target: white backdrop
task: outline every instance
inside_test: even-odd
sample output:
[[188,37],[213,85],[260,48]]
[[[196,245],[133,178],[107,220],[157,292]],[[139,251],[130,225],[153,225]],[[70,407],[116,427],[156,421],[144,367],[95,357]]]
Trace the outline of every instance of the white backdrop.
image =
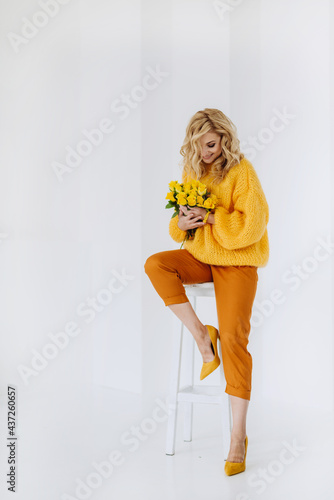
[[[333,186],[330,167],[331,142],[330,135],[331,102],[329,72],[331,57],[329,33],[329,2],[262,2],[252,1],[244,2],[226,14],[222,2],[208,8],[208,2],[182,2],[173,2],[173,12],[161,15],[161,32],[157,29],[155,16],[161,5],[154,10],[153,3],[147,2],[147,10],[151,15],[144,27],[147,40],[144,46],[152,57],[158,57],[150,41],[158,31],[166,44],[158,54],[171,61],[171,107],[163,115],[163,129],[151,130],[150,123],[159,119],[166,106],[164,95],[160,103],[149,101],[143,110],[144,120],[144,156],[144,187],[151,181],[155,189],[154,206],[159,206],[168,178],[180,178],[179,151],[188,121],[194,112],[205,107],[221,108],[237,125],[242,148],[257,170],[270,207],[269,235],[270,241],[270,260],[266,268],[259,269],[259,285],[253,311],[252,330],[249,347],[254,361],[252,401],[261,401],[264,397],[277,402],[329,410],[333,409],[333,333],[332,310],[333,250],[330,246],[333,216],[330,197]],[[144,354],[155,366],[145,363],[143,372],[146,388],[167,384],[170,337],[169,333],[173,323],[151,286],[144,277]],[[152,225],[147,224],[143,246],[143,257],[165,248],[178,248],[166,234],[169,214],[160,209],[151,214]],[[211,319],[215,313],[211,304],[204,304],[201,314]],[[171,133],[166,123],[169,119],[172,132],[171,152],[166,148]],[[172,172],[165,163],[172,152]],[[157,161],[159,151],[163,151],[158,170]],[[324,243],[318,253],[319,237]],[[153,370],[161,377],[149,377]],[[318,35],[310,36],[310,30]]]
[[[179,152],[190,116],[204,107],[219,107],[236,124],[243,151],[257,171],[269,204],[270,261],[259,273],[259,285],[254,307],[249,348],[254,360],[252,401],[293,404],[325,411],[333,411],[333,230],[333,93],[333,18],[328,0],[266,1],[255,0],[228,2],[197,0],[114,0],[38,2],[32,0],[0,1],[1,56],[1,156],[0,209],[1,390],[4,395],[7,383],[13,383],[25,394],[88,383],[134,393],[144,398],[167,391],[171,349],[171,332],[176,324],[144,273],[144,262],[153,252],[180,247],[167,235],[170,212],[164,209],[168,181],[181,177]],[[202,321],[211,321],[215,313],[212,301],[200,305]]]

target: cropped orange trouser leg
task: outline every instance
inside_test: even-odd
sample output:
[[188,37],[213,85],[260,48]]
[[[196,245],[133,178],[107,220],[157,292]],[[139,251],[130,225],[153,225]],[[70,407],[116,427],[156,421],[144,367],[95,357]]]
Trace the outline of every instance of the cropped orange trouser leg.
[[250,400],[252,371],[252,358],[247,349],[251,327],[250,323],[252,308],[256,293],[258,280],[257,267],[253,266],[216,266],[203,263],[196,259],[185,249],[158,252],[149,257],[145,264],[145,271],[157,292],[163,300],[166,306],[189,301],[183,285],[214,281],[219,330],[222,353],[222,359],[226,382],[226,393],[245,399]]

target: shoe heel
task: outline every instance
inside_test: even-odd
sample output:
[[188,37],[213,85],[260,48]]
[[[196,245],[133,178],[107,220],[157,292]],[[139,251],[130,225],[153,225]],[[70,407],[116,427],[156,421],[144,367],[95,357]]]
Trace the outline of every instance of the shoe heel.
[[236,462],[232,462],[226,461],[225,464],[224,468],[226,475],[231,476],[242,472],[245,471],[246,467],[246,459],[248,444],[248,438],[246,435],[245,442],[245,453],[243,462],[240,463]]
[[203,380],[205,378],[217,368],[220,364],[220,359],[218,355],[217,341],[218,337],[218,330],[214,327],[210,325],[205,325],[207,328],[210,336],[211,342],[211,347],[215,356],[215,357],[212,361],[207,363],[203,363],[200,375],[200,380]]

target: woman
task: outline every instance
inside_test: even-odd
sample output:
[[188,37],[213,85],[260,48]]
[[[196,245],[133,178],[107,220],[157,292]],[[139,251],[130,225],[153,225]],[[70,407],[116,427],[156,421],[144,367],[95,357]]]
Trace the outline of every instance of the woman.
[[[199,180],[206,185],[208,190],[218,197],[218,205],[208,217],[205,208],[180,206],[180,214],[170,220],[169,233],[176,242],[184,242],[188,229],[196,229],[194,237],[185,241],[182,249],[159,252],[149,257],[145,264],[145,270],[157,292],[165,303],[193,335],[203,359],[203,365],[200,378],[204,378],[219,366],[220,360],[217,351],[217,338],[221,341],[222,359],[226,382],[225,392],[230,396],[233,420],[230,448],[225,467],[226,474],[231,475],[244,471],[247,451],[246,418],[251,392],[252,358],[247,349],[250,331],[250,321],[257,288],[258,277],[257,268],[266,266],[269,258],[269,245],[267,227],[269,216],[269,208],[258,177],[252,165],[240,151],[235,125],[220,110],[207,108],[193,115],[187,127],[185,140],[180,152],[183,157],[182,181]],[[182,285],[214,281],[219,331],[210,325],[203,325],[195,313]]]

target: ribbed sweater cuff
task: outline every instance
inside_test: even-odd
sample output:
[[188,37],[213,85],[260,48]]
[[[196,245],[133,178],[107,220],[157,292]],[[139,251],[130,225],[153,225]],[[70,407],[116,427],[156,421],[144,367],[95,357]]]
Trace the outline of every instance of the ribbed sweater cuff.
[[177,242],[181,242],[185,239],[187,232],[180,229],[177,224],[178,222],[178,216],[175,216],[170,222],[169,229],[169,233],[173,240]]

